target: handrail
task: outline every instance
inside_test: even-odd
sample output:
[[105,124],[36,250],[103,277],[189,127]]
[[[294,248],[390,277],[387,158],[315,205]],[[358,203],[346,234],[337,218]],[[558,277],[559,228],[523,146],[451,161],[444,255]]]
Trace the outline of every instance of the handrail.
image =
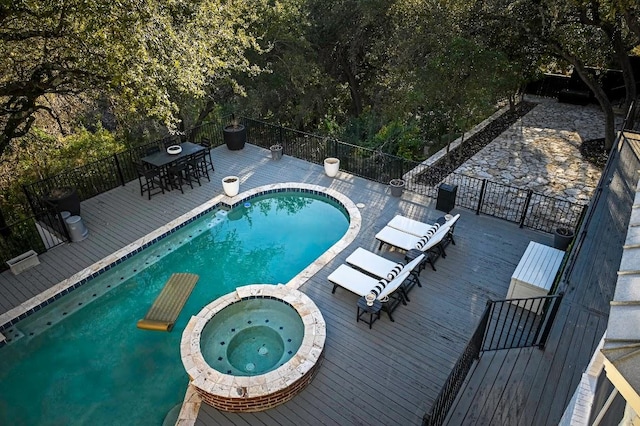
[[555,295],[528,298],[497,300],[488,300],[480,321],[468,343],[450,373],[429,411],[423,417],[422,426],[439,426],[443,424],[475,360],[479,359],[483,352],[496,350],[529,347],[534,346],[544,350],[546,341],[556,316],[564,294],[560,293]]

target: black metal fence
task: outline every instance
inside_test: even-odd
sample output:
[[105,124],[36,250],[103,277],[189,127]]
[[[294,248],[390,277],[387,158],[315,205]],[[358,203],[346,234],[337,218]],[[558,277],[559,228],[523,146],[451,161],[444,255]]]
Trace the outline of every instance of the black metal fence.
[[556,295],[528,298],[493,301],[489,300],[478,325],[475,331],[460,357],[454,366],[434,403],[430,411],[423,416],[422,426],[439,426],[443,424],[475,360],[479,359],[481,352],[503,349],[519,348],[536,346],[543,350],[563,297],[563,292]]
[[[455,202],[457,206],[517,223],[522,226],[550,233],[559,226],[574,229],[580,218],[584,206],[523,189],[457,173],[449,173],[443,169],[384,153],[380,151],[346,143],[334,139],[306,133],[256,120],[242,117],[242,123],[246,126],[248,142],[266,149],[275,144],[282,144],[284,154],[321,165],[326,157],[339,157],[341,169],[352,174],[386,185],[391,179],[405,179],[405,189],[436,199],[441,183],[458,187]],[[173,141],[187,141],[199,142],[206,138],[214,148],[224,143],[221,129],[226,117],[189,130],[182,136],[171,137],[138,146],[88,164],[24,186],[23,189],[34,217],[25,223],[36,223],[46,216],[55,215],[43,200],[54,188],[71,187],[76,189],[82,201],[137,179],[134,163],[144,156],[150,148]],[[22,245],[6,244],[0,247],[0,258],[7,259],[17,256]],[[22,223],[8,225],[7,229],[26,226]],[[38,250],[41,254],[47,248]],[[3,262],[0,269],[6,268]]]
[[137,175],[134,164],[152,147],[165,144],[171,140],[187,140],[197,142],[207,138],[213,147],[224,144],[220,130],[223,119],[188,130],[185,135],[166,138],[132,148],[36,182],[22,187],[32,213],[31,217],[2,226],[0,230],[0,257],[3,261],[0,265],[0,272],[9,268],[5,262],[31,249],[40,254],[51,248],[68,241],[69,236],[59,212],[44,200],[55,188],[74,187],[82,201],[137,179]]
[[487,306],[475,331],[460,357],[454,366],[440,392],[433,404],[430,411],[423,416],[422,426],[438,426],[443,424],[449,411],[459,392],[474,361],[479,358],[482,347],[485,330],[489,321],[490,315],[490,307]]
[[490,311],[489,320],[486,326],[481,351],[488,351],[536,346],[543,349],[552,325],[563,297],[563,292],[555,295],[527,298],[492,301],[486,303]]
[[457,173],[450,173],[441,168],[387,154],[380,151],[349,144],[330,138],[325,138],[251,119],[244,119],[248,129],[248,138],[251,143],[266,148],[275,144],[282,144],[283,153],[313,163],[322,164],[325,157],[336,157],[340,159],[340,168],[348,173],[387,185],[391,179],[401,178],[405,180],[405,189],[433,198],[437,198],[440,184],[457,186],[456,205],[473,211],[517,223],[522,227],[526,227],[550,233],[559,227],[575,229],[585,205],[545,195],[521,188]]

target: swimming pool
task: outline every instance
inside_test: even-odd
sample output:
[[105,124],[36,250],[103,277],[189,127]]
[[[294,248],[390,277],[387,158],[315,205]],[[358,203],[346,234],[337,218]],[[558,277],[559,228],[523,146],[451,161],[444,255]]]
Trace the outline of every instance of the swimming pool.
[[[343,236],[349,225],[344,209],[335,202],[311,193],[299,193],[294,197],[278,193],[251,199],[248,207],[241,203],[229,212],[222,211],[210,212],[98,277],[4,332],[11,340],[0,352],[0,423],[26,424],[55,423],[159,424],[171,407],[181,402],[187,382],[179,353],[180,334],[190,316],[212,300],[238,286],[256,282],[287,283]],[[142,331],[135,327],[136,320],[143,317],[169,275],[176,271],[197,273],[201,277],[171,333]]]

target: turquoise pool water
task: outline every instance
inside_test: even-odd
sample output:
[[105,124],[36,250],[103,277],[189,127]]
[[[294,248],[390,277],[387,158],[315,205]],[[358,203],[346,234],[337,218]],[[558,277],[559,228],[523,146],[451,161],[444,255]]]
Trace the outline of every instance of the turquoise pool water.
[[252,376],[262,374],[277,368],[292,358],[300,347],[304,336],[304,325],[298,312],[291,306],[279,300],[258,298],[240,301],[224,308],[214,316],[204,328],[201,337],[201,352],[207,364],[221,373],[237,376]]
[[[229,212],[211,212],[171,235],[5,331],[11,343],[0,349],[0,424],[23,425],[60,424],[114,424],[159,425],[169,410],[182,401],[188,380],[180,359],[179,346],[182,332],[190,317],[211,301],[239,286],[255,283],[285,283],[307,266],[344,235],[348,227],[348,218],[335,204],[320,196],[297,192],[273,194],[252,199],[249,207],[241,206]],[[199,274],[200,278],[176,323],[174,330],[169,333],[136,329],[136,321],[143,317],[172,272],[189,272]]]

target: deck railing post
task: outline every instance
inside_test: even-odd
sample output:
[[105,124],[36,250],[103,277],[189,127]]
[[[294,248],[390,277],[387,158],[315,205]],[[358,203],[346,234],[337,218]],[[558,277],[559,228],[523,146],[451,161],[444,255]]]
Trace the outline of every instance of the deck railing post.
[[544,350],[548,336],[550,332],[552,327],[560,305],[564,295],[564,292],[560,292],[554,301],[551,312],[548,317],[538,345],[539,349]]
[[479,215],[481,210],[482,205],[485,191],[486,189],[487,179],[483,179],[481,187],[477,206],[476,211],[476,215]]
[[121,186],[125,186],[125,181],[123,172],[121,168],[119,160],[117,154],[114,154],[113,156],[117,172],[118,178],[120,182]]
[[534,192],[530,189],[528,190],[527,191],[527,196],[524,205],[519,224],[519,228],[523,228],[527,213],[533,193]]

